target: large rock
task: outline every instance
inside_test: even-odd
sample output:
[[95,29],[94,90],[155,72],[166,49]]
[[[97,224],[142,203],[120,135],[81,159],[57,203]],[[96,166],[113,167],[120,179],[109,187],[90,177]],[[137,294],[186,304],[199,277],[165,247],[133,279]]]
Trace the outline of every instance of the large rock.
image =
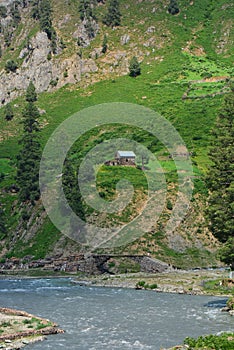
[[145,256],[141,258],[141,259],[139,262],[141,267],[141,271],[143,272],[152,273],[161,273],[166,271],[169,269],[169,265],[157,259],[154,259],[150,257]]
[[7,73],[3,69],[0,74],[0,84],[1,88],[0,93],[0,100],[2,104],[4,104],[24,93],[31,79],[36,87],[36,91],[40,93],[54,88],[54,81],[57,88],[69,83],[73,84],[81,80],[82,74],[99,71],[94,59],[83,59],[78,55],[76,54],[64,60],[60,60],[55,58],[51,59],[47,59],[51,51],[51,43],[48,38],[46,33],[42,32],[38,32],[35,37],[32,38],[30,43],[27,48],[23,48],[18,56],[24,59],[21,67],[14,72]]
[[2,88],[0,92],[0,100],[3,102],[7,102],[12,99],[16,97],[24,91],[25,91],[31,79],[35,85],[38,92],[46,91],[52,78],[52,62],[47,59],[47,57],[50,51],[50,42],[47,37],[46,33],[39,32],[31,41],[30,47],[28,49],[21,51],[20,56],[24,55],[24,60],[22,66],[14,72],[7,73],[3,70],[0,75],[0,84]]

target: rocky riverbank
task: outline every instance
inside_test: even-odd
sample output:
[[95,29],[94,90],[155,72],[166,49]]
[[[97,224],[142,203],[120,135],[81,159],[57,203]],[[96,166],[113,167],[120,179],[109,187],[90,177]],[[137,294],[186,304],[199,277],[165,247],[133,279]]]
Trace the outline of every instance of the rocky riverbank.
[[0,348],[9,350],[12,349],[20,349],[29,344],[35,342],[44,340],[46,335],[54,334],[63,333],[64,331],[58,328],[57,324],[46,319],[40,318],[26,312],[7,308],[0,308]]
[[150,289],[158,292],[162,292],[197,295],[218,295],[231,296],[234,290],[234,280],[232,286],[222,286],[222,281],[228,280],[228,271],[224,270],[204,270],[206,269],[194,271],[176,270],[153,274],[139,273],[112,275],[107,274],[96,276],[90,276],[79,278],[81,277],[74,278],[74,283],[77,283],[81,285],[92,285],[106,287],[130,288],[143,289]]

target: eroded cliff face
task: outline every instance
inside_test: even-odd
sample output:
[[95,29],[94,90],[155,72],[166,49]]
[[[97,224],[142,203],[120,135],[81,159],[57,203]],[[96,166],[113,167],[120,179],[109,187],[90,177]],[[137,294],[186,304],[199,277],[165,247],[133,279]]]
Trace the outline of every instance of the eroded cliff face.
[[15,98],[26,90],[30,80],[32,80],[36,88],[37,92],[47,91],[56,87],[59,88],[65,84],[69,83],[73,84],[81,80],[83,74],[88,73],[97,72],[98,68],[93,59],[82,59],[78,54],[74,54],[70,57],[65,59],[48,59],[51,51],[51,44],[45,32],[38,32],[31,40],[29,46],[22,49],[19,55],[19,59],[23,59],[23,62],[16,72],[11,72],[7,73],[4,69],[0,72],[0,83],[1,87],[0,94],[0,99],[3,104]]
[[[102,47],[99,24],[93,19],[89,23],[92,27],[92,37],[90,37],[86,20],[81,21],[78,13],[65,13],[52,22],[56,32],[55,50],[52,49],[52,43],[47,34],[39,30],[38,22],[31,17],[32,6],[31,1],[25,1],[16,6],[21,18],[19,23],[15,26],[12,15],[12,8],[16,0],[2,1],[0,5],[5,7],[7,11],[6,15],[0,17],[0,46],[2,54],[2,63],[0,66],[0,104],[4,105],[24,93],[30,81],[33,82],[38,93],[59,88],[67,84],[75,84],[79,82],[85,85],[101,80],[109,75],[113,74],[120,75],[128,73],[128,64],[131,54],[125,50],[117,50],[103,54]],[[12,59],[17,65],[17,69],[6,71],[6,62]],[[67,35],[67,26],[69,29],[69,38],[65,38],[66,43],[70,45],[68,49],[63,42],[64,29]],[[92,41],[99,35],[96,45],[92,47]],[[33,35],[32,36],[32,32],[37,32]],[[125,41],[122,45],[126,45]]]

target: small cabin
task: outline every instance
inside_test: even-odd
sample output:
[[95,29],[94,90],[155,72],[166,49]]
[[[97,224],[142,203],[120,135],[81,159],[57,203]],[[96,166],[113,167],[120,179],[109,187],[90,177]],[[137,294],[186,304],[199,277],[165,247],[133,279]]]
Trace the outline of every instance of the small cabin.
[[135,160],[136,160],[136,156],[134,152],[132,151],[117,151],[116,156],[115,154],[115,159],[118,165],[135,166],[136,165]]

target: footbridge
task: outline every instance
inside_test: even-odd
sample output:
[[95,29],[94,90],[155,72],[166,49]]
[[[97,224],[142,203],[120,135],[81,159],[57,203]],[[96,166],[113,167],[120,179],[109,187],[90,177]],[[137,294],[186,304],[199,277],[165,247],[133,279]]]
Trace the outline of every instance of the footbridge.
[[157,259],[155,259],[147,255],[120,254],[91,254],[87,255],[84,255],[83,259],[79,261],[84,263],[79,266],[79,270],[93,274],[100,274],[108,271],[106,267],[109,260],[111,260],[127,258],[139,264],[140,266],[140,271],[150,273],[161,273],[166,271],[170,269],[170,267],[168,264]]

